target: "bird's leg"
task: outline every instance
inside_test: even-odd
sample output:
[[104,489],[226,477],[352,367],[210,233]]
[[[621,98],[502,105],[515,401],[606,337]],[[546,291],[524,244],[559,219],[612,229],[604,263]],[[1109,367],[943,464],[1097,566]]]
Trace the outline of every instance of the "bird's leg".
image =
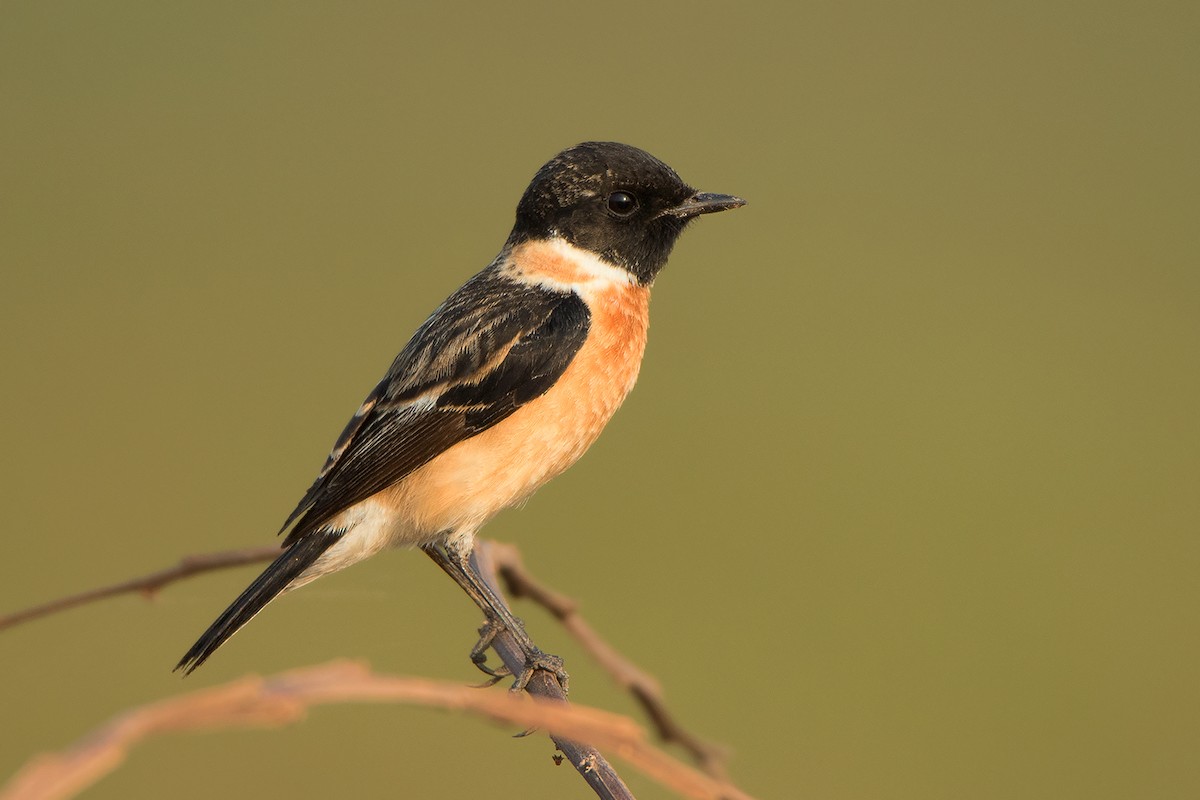
[[501,678],[510,673],[503,667],[499,670],[493,670],[486,665],[486,653],[497,633],[508,632],[516,642],[524,658],[525,665],[513,686],[512,691],[522,691],[537,670],[551,672],[566,692],[568,681],[567,673],[563,670],[561,658],[542,652],[530,639],[521,621],[513,615],[505,602],[470,566],[470,553],[452,545],[437,543],[422,546],[423,551],[460,586],[484,613],[486,621],[480,631],[481,637],[471,652],[471,660],[480,669],[493,678]]

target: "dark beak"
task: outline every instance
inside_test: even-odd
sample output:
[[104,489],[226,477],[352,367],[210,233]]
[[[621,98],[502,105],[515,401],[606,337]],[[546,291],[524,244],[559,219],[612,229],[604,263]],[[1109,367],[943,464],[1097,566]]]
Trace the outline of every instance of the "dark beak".
[[664,215],[669,215],[684,219],[689,219],[696,216],[737,208],[745,205],[746,201],[736,196],[712,193],[697,192],[678,205],[663,212]]

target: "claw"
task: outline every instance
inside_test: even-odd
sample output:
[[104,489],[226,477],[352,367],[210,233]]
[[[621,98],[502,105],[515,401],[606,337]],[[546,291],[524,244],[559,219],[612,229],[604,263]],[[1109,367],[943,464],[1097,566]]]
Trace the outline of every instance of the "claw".
[[505,674],[497,674],[480,683],[476,684],[468,684],[468,688],[486,689],[495,685],[509,675]]
[[505,677],[511,673],[506,666],[502,665],[499,669],[493,669],[486,663],[487,659],[486,653],[473,653],[471,655],[471,661],[477,668],[491,678],[498,679]]
[[486,665],[487,656],[486,652],[499,632],[504,629],[500,623],[488,620],[479,629],[480,638],[470,652],[470,658],[473,664],[492,679],[487,685],[493,685],[504,677],[511,675],[511,671],[503,664],[499,669],[495,670]]
[[511,674],[507,667],[502,665],[499,669],[492,669],[486,662],[486,654],[471,654],[471,662],[482,672],[488,676],[493,683]]
[[[547,654],[529,644],[527,637],[521,636],[526,639],[527,647],[524,652],[525,664],[510,690],[514,692],[520,692],[524,690],[535,673],[539,670],[551,673],[559,683],[565,694],[568,690],[569,677],[563,668],[562,658]],[[479,629],[480,638],[470,652],[470,659],[477,668],[488,676],[488,680],[478,686],[482,688],[493,686],[505,677],[515,674],[505,664],[493,670],[487,663],[487,652],[498,634],[506,631],[512,633],[502,621],[489,619]]]
[[533,652],[527,653],[525,667],[509,691],[519,692],[524,690],[535,673],[539,670],[548,672],[555,677],[562,688],[564,694],[568,692],[569,677],[563,668],[563,662],[561,658],[535,649]]

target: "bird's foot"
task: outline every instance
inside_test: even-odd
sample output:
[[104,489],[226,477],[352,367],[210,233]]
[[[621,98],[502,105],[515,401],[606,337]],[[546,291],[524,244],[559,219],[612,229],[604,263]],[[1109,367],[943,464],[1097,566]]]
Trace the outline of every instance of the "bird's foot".
[[507,629],[501,621],[487,620],[479,630],[480,638],[470,652],[470,659],[477,668],[489,676],[489,680],[481,686],[490,686],[513,673],[503,664],[497,669],[492,669],[487,663],[487,651],[491,646],[497,634]]
[[524,690],[535,673],[540,670],[547,672],[556,679],[565,694],[569,691],[569,676],[563,668],[563,659],[558,656],[545,653],[535,647],[525,653],[525,667],[509,691],[518,692]]
[[491,648],[496,636],[502,632],[512,633],[524,656],[524,667],[511,688],[512,692],[519,692],[525,689],[535,673],[540,670],[548,672],[558,681],[564,692],[568,691],[569,676],[563,668],[563,661],[560,657],[543,652],[529,641],[523,630],[514,633],[501,621],[488,619],[479,630],[480,638],[471,651],[470,656],[472,663],[490,677],[480,687],[489,687],[514,673],[505,664],[495,669],[487,664],[487,650]]

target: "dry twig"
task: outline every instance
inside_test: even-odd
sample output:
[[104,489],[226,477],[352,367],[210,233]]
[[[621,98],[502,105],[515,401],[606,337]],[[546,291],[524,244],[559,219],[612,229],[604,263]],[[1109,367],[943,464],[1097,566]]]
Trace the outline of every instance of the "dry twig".
[[61,753],[41,755],[29,761],[0,792],[0,800],[58,800],[70,798],[118,767],[132,746],[151,736],[168,732],[246,727],[272,727],[298,722],[310,707],[337,702],[397,702],[472,712],[511,725],[545,728],[557,734],[601,744],[659,782],[688,797],[736,800],[751,800],[739,790],[679,762],[646,743],[643,730],[630,719],[601,710],[497,692],[481,692],[451,683],[373,673],[360,663],[337,661],[323,665],[295,670],[265,679],[251,677],[139,707],[123,713]]
[[[622,778],[595,746],[551,732],[551,737],[557,747],[601,800],[636,800]],[[512,674],[517,675],[525,666],[525,657],[514,636],[509,631],[499,631],[491,643],[491,647]],[[524,688],[530,695],[567,705],[567,696],[557,678],[544,671],[537,671]],[[491,549],[478,543],[471,558],[475,570],[500,597],[504,596],[497,584],[497,572],[491,558]]]
[[61,598],[0,617],[0,630],[81,605],[120,594],[138,592],[146,596],[151,596],[166,585],[191,576],[211,571],[270,560],[278,556],[280,552],[278,545],[185,556],[175,566],[125,581]]
[[704,770],[715,777],[724,780],[728,778],[726,764],[728,756],[724,749],[701,739],[681,726],[666,707],[659,681],[639,668],[615,649],[588,624],[579,613],[575,601],[540,582],[530,574],[523,564],[519,551],[514,545],[492,541],[481,541],[477,547],[486,548],[511,597],[531,599],[551,613],[620,686],[631,692],[646,712],[662,740],[677,743],[687,750]]
[[[660,737],[667,742],[676,742],[686,749],[709,775],[727,786],[726,752],[683,729],[666,707],[658,681],[625,658],[587,624],[571,599],[541,583],[526,570],[515,545],[481,540],[476,547],[479,570],[495,587],[497,577],[502,579],[513,597],[527,597],[549,611],[610,674],[619,685],[628,689],[644,708]],[[170,583],[205,572],[271,560],[279,554],[278,547],[269,546],[186,556],[173,567],[15,612],[0,618],[0,630],[90,602],[125,593],[140,592],[148,597]],[[595,748],[567,739],[555,738],[556,743],[601,798],[632,798],[615,771]],[[540,672],[527,689],[532,695],[566,701],[556,680]],[[514,641],[501,634],[493,647],[509,667],[518,672],[523,665]]]

